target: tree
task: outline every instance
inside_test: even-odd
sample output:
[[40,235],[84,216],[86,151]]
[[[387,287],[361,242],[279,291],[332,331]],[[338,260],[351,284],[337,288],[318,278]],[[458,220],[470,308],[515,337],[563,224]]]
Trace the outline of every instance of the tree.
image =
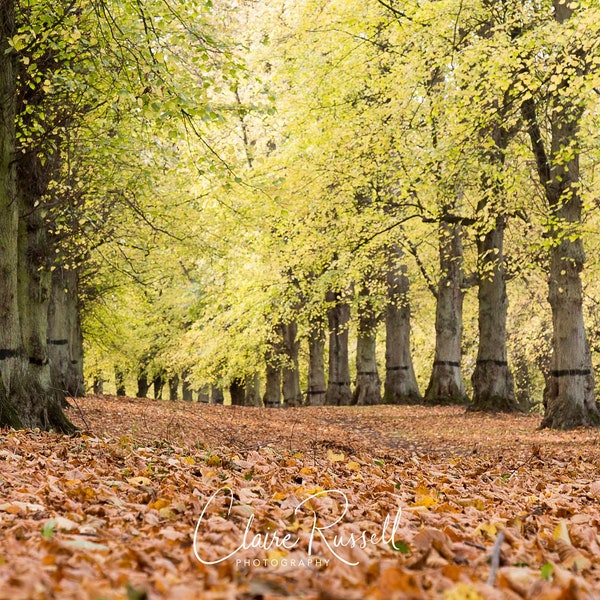
[[[582,202],[580,176],[580,123],[586,106],[585,101],[587,78],[593,59],[588,53],[590,42],[588,37],[578,38],[590,16],[573,5],[553,0],[555,26],[551,30],[557,37],[556,50],[548,56],[548,63],[538,68],[551,68],[550,84],[531,90],[523,102],[522,110],[536,163],[538,176],[548,206],[547,233],[549,241],[549,300],[552,311],[552,364],[549,389],[545,392],[546,409],[542,427],[565,429],[581,426],[598,425],[600,416],[594,394],[594,376],[589,345],[584,324],[581,274],[585,261],[583,243],[579,229],[582,221]],[[548,115],[548,138],[543,135],[540,120],[543,113]]]

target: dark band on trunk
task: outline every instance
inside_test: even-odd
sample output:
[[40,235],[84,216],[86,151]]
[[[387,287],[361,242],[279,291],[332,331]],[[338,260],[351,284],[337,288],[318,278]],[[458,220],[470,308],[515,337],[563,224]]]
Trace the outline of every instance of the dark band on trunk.
[[41,359],[34,357],[29,357],[29,363],[33,365],[40,366],[44,366],[48,364],[48,359]]
[[346,386],[350,387],[350,382],[329,382],[329,385]]
[[69,341],[66,339],[55,339],[57,340],[48,339],[47,342],[47,344],[52,345],[68,345]]
[[8,349],[0,349],[0,360],[3,360],[18,357],[20,353],[19,352],[18,350]]
[[358,371],[357,374],[358,375],[372,376],[376,376],[378,375],[377,371]]
[[72,360],[70,361],[72,365],[73,363],[73,365],[78,363],[80,361],[76,360]]
[[591,369],[568,369],[566,370],[551,370],[550,375],[557,378],[567,376],[586,376],[591,374]]
[[308,390],[307,394],[311,395],[326,394],[326,390]]
[[493,364],[499,366],[508,366],[508,362],[504,360],[488,359],[478,359],[475,364],[486,364],[488,363]]
[[386,371],[394,371],[409,370],[409,366],[395,366],[391,367],[386,367]]
[[439,360],[435,360],[433,364],[435,366],[439,366],[443,365],[446,366],[450,366],[459,368],[461,366],[459,362],[455,361]]

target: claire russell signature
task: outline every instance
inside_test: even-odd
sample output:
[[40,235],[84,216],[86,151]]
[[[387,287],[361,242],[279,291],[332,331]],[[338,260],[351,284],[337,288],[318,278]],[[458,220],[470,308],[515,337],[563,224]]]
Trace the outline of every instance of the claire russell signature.
[[[331,529],[342,522],[350,506],[348,498],[342,490],[329,489],[309,496],[299,503],[294,510],[294,517],[303,507],[312,512],[312,524],[308,540],[307,554],[312,557],[314,541],[320,540],[334,557],[349,566],[357,566],[360,561],[352,562],[339,555],[337,549],[344,547],[349,548],[357,547],[363,549],[370,544],[394,544],[395,535],[400,525],[401,509],[400,507],[392,520],[389,514],[385,515],[379,534],[362,531],[345,536],[341,534],[332,534]],[[194,532],[193,547],[195,557],[203,564],[214,565],[230,559],[243,550],[254,549],[270,550],[275,549],[292,550],[300,544],[300,539],[287,532],[283,534],[277,531],[271,531],[264,533],[253,533],[251,529],[254,519],[253,513],[248,517],[240,545],[227,554],[210,560],[201,556],[199,534],[207,523],[206,515],[209,508],[220,493],[229,498],[229,506],[226,517],[230,515],[234,499],[233,491],[227,487],[222,487],[211,495],[201,513]],[[316,522],[322,520],[308,503],[314,498],[332,495],[340,498],[343,509],[336,519],[324,525]]]

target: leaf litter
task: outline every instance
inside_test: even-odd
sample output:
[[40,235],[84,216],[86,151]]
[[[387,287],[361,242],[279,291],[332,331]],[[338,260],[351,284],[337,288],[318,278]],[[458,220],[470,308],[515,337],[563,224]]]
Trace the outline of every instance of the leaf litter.
[[91,397],[74,401],[68,415],[82,428],[78,436],[68,437],[41,432],[3,430],[0,434],[0,599],[74,598],[95,599],[193,598],[250,600],[286,598],[323,599],[431,599],[456,600],[503,599],[593,599],[600,588],[600,434],[597,430],[538,431],[539,416],[467,414],[459,407],[384,406],[370,407],[308,407],[273,410],[108,397]]

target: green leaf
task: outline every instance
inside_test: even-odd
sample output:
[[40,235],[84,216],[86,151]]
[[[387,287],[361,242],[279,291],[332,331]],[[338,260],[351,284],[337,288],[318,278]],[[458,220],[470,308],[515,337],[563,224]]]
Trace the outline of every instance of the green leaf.
[[390,547],[394,550],[399,552],[403,554],[408,554],[410,550],[408,545],[405,543],[401,541],[395,541],[397,540],[390,542]]
[[42,527],[41,532],[43,539],[50,540],[53,536],[56,530],[56,521],[53,519],[49,519]]
[[553,563],[548,562],[543,565],[540,570],[541,575],[542,579],[546,580],[547,581],[551,581],[553,577],[554,567]]

